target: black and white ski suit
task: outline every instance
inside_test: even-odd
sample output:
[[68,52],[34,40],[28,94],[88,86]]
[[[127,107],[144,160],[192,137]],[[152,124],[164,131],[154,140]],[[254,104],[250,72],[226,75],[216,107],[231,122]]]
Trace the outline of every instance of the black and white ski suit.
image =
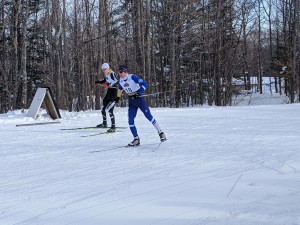
[[[96,83],[99,83],[101,85],[105,85],[105,83],[108,87],[106,94],[103,100],[103,105],[102,103],[101,111],[103,118],[103,124],[107,125],[106,111],[105,111],[107,107],[110,103],[114,101],[117,96],[118,86],[118,80],[117,76],[115,72],[111,71],[111,73],[107,75],[105,75],[105,79],[101,80]],[[111,127],[115,127],[115,118],[113,113],[114,107],[113,107],[109,110],[109,114],[111,119]]]

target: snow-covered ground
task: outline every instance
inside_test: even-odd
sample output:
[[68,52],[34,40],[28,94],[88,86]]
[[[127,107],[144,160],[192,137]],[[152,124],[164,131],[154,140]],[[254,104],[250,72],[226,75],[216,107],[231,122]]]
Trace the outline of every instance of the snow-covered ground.
[[[19,111],[0,114],[0,225],[67,225],[71,224],[88,225],[247,225],[300,225],[300,219],[300,104],[265,105],[226,107],[200,107],[176,109],[152,108],[152,113],[159,122],[167,136],[168,140],[157,148],[159,141],[158,135],[150,123],[139,112],[136,121],[142,145],[136,148],[121,148],[133,139],[128,128],[120,129],[114,134],[84,137],[104,130],[60,130],[66,128],[93,126],[102,121],[99,111],[81,112],[77,113],[63,112],[59,124],[17,127],[16,124],[50,121],[47,115],[42,115],[35,121]],[[115,113],[118,126],[127,127],[127,108],[116,108]]]

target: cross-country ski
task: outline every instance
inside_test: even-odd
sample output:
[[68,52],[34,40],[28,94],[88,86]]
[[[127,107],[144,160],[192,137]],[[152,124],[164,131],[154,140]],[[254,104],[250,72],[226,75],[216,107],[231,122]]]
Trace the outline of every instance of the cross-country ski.
[[90,137],[102,135],[115,134],[119,132],[120,132],[122,131],[117,131],[111,132],[107,131],[105,132],[96,133],[83,135],[79,136],[81,137]]
[[[101,129],[109,129],[106,127],[99,127],[93,126],[89,126],[87,127],[83,127],[67,128],[61,128],[61,130],[86,130]],[[114,127],[117,129],[127,129],[127,127]]]
[[109,151],[121,149],[123,148],[124,150],[125,148],[129,149],[144,150],[145,148],[146,146],[146,148],[154,146],[152,147],[154,147],[152,151],[154,151],[161,143],[161,142],[159,143],[150,143],[134,146],[126,145],[120,146],[109,148],[97,150],[89,151],[89,153],[96,153]]

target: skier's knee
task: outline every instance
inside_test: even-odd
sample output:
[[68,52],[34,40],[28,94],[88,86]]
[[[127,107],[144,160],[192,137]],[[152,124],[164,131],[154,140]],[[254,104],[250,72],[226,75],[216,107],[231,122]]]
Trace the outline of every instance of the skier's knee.
[[113,116],[113,108],[112,108],[108,111],[110,115],[111,113]]
[[129,126],[136,124],[134,123],[134,119],[129,118],[128,122]]

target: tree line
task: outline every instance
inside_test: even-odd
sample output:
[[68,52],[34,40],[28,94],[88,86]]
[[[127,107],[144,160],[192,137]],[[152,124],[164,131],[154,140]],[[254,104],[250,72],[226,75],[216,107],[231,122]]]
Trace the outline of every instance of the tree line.
[[[1,0],[0,8],[0,113],[15,109],[28,108],[38,87],[45,86],[51,87],[58,105],[60,109],[75,110],[99,109],[101,99],[105,90],[94,85],[95,80],[101,77],[100,69],[101,63],[108,62],[115,71],[119,64],[128,65],[129,71],[143,77],[149,84],[147,99],[151,107],[177,107],[207,104],[221,106],[231,105],[235,94],[233,80],[237,78],[244,80],[244,89],[253,90],[252,76],[257,78],[255,91],[263,93],[262,78],[268,76],[273,78],[276,92],[287,95],[290,103],[299,102],[300,96],[300,77],[299,44],[300,32],[300,2],[295,0],[117,0]],[[125,99],[122,104],[126,104]]]

